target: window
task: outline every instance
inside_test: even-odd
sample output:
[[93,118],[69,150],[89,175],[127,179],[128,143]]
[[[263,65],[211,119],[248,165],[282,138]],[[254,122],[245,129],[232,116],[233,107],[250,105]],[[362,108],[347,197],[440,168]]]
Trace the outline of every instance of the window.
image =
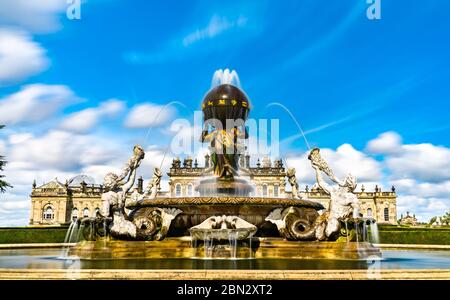
[[78,209],[76,208],[75,207],[72,211],[72,220],[75,221],[77,220],[78,216]]
[[389,221],[389,208],[385,207],[387,208],[384,208],[384,219],[385,221]]
[[188,196],[193,196],[193,186],[194,185],[190,184],[188,186]]
[[96,217],[99,212],[100,214],[100,210],[98,207],[96,208],[95,209],[93,217]]
[[54,212],[53,208],[49,206],[50,207],[48,207],[44,210],[43,217],[44,220],[53,220],[54,218]]
[[176,184],[175,189],[176,198],[177,197],[181,197],[181,184],[177,183],[179,184]]
[[279,186],[275,185],[274,188],[274,197],[279,197]]
[[372,217],[372,210],[373,209],[369,208],[367,210],[367,217],[370,217],[368,218]]
[[83,213],[83,217],[89,217],[89,209],[88,208],[84,208]]
[[268,193],[268,187],[267,185],[263,185],[262,188],[262,195],[265,197],[267,197]]

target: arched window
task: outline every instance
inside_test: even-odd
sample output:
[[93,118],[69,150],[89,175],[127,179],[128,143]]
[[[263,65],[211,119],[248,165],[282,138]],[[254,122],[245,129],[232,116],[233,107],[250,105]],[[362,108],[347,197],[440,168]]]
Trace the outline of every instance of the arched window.
[[262,196],[267,197],[268,195],[268,187],[265,183],[262,187]]
[[53,220],[54,218],[54,211],[52,207],[51,206],[47,206],[44,210],[43,215],[43,219],[46,220]]
[[387,207],[385,208],[384,209],[384,219],[385,221],[389,221],[389,208]]
[[274,187],[274,197],[279,197],[279,187],[280,186],[276,185]]
[[193,185],[192,184],[188,184],[188,196],[193,196]]
[[83,217],[89,217],[89,209],[88,208],[84,208],[83,211]]
[[76,221],[78,217],[78,210],[79,209],[75,208],[72,210],[72,214],[71,216],[73,221]]
[[176,197],[181,197],[181,184],[177,183],[175,186],[175,193]]
[[97,215],[100,211],[101,210],[97,207],[98,208],[95,208],[93,217],[96,217]]
[[367,217],[370,217],[368,218],[372,217],[372,210],[373,209],[369,208],[367,210]]

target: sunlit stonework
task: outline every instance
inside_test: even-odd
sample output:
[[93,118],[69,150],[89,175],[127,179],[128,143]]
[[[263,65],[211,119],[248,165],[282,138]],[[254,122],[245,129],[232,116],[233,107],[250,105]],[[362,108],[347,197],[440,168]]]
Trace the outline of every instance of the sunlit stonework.
[[[67,241],[72,241],[73,232],[78,232],[77,239],[81,236],[85,239],[70,251],[75,255],[85,257],[111,255],[102,252],[107,242],[109,250],[119,246],[113,241],[124,241],[126,247],[144,247],[138,241],[152,242],[153,247],[164,247],[166,240],[190,238],[191,247],[181,246],[182,254],[169,254],[193,258],[243,258],[250,259],[258,256],[279,258],[295,256],[299,245],[293,242],[348,243],[332,245],[334,258],[360,259],[380,255],[379,249],[368,242],[368,231],[375,235],[377,222],[394,224],[396,220],[396,194],[394,189],[385,192],[376,187],[374,192],[366,192],[363,185],[360,192],[356,192],[357,178],[349,174],[343,179],[336,178],[329,163],[322,157],[318,148],[310,149],[308,158],[317,181],[311,189],[306,185],[303,190],[295,168],[286,168],[282,158],[272,161],[270,157],[251,157],[246,151],[245,141],[250,137],[245,124],[252,107],[246,94],[231,82],[238,82],[236,73],[226,72],[213,76],[215,84],[202,100],[203,124],[200,142],[207,144],[209,151],[200,161],[187,156],[182,159],[175,157],[167,171],[169,190],[163,192],[160,185],[164,172],[157,167],[145,186],[143,178],[136,178],[136,174],[146,156],[144,149],[138,145],[134,146],[128,159],[119,173],[108,172],[100,185],[84,174],[61,183],[57,179],[38,187],[34,182],[31,197],[32,205],[30,225],[59,225],[70,224]],[[313,258],[325,255],[323,251],[315,251]],[[277,248],[289,249],[284,255]],[[330,185],[324,180],[324,175],[334,184]],[[356,242],[355,249],[347,251],[352,244]],[[281,239],[284,244],[272,246]],[[95,241],[103,241],[101,248],[95,248],[101,246]]]
[[[55,179],[42,185],[33,187],[31,195],[31,202],[32,206],[30,220],[30,225],[55,225],[68,224],[75,218],[80,218],[88,216],[94,216],[97,210],[101,209],[101,196],[103,189],[101,185],[88,176],[78,176],[65,182]],[[255,187],[254,196],[265,196],[279,198],[292,198],[291,187],[288,182],[287,171],[280,160],[272,162],[270,166],[259,163],[254,166],[250,166],[250,157],[246,156],[245,161],[250,174],[251,182]],[[172,165],[168,173],[170,185],[170,189],[166,191],[162,190],[158,191],[158,197],[189,197],[198,195],[195,186],[205,169],[209,168],[209,155],[201,165],[189,158],[181,160],[177,158],[173,160]],[[360,212],[366,217],[372,217],[379,223],[397,224],[396,200],[397,196],[395,189],[383,191],[376,185],[370,192],[362,186],[362,190],[355,193],[360,201]],[[309,188],[305,186],[298,192],[308,199],[319,202],[326,208],[329,206],[330,196],[319,188]],[[134,190],[144,192],[144,182],[142,178],[138,178]],[[132,192],[127,196],[132,197]]]

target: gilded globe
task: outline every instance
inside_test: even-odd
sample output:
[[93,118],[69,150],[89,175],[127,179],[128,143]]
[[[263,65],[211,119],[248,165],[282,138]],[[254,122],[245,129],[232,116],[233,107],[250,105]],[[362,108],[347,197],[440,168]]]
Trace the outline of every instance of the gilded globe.
[[211,89],[204,98],[202,104],[202,108],[204,119],[204,121],[215,119],[221,121],[223,126],[225,127],[227,119],[236,120],[242,119],[243,121],[247,120],[250,109],[250,104],[247,95],[240,89],[234,85],[226,84],[222,84]]

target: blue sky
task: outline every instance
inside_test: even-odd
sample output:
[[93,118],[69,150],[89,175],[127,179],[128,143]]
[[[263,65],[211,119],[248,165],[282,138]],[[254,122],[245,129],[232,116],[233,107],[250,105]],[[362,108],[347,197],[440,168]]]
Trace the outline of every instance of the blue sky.
[[[450,2],[436,1],[381,0],[381,20],[370,20],[365,16],[368,5],[365,0],[339,1],[159,1],[89,0],[81,3],[81,20],[69,20],[66,16],[67,1],[45,0],[38,8],[21,1],[4,0],[0,7],[0,113],[0,121],[8,126],[0,135],[0,149],[7,155],[11,169],[5,171],[16,188],[0,198],[0,224],[26,224],[29,188],[33,177],[45,181],[90,171],[100,178],[108,166],[120,166],[120,159],[126,158],[129,145],[142,142],[150,126],[149,142],[153,145],[155,162],[171,138],[167,128],[174,117],[190,117],[209,88],[214,70],[227,68],[235,69],[253,105],[252,118],[280,118],[281,138],[290,141],[282,149],[282,156],[292,159],[291,165],[304,169],[304,163],[296,160],[307,150],[302,139],[293,138],[299,131],[285,111],[277,107],[266,107],[274,101],[287,106],[306,132],[309,144],[329,149],[329,157],[348,167],[367,164],[368,176],[358,176],[369,185],[378,182],[386,188],[395,183],[400,188],[399,213],[416,212],[424,221],[434,214],[441,214],[450,207],[450,128],[448,119],[450,88]],[[154,108],[172,101],[184,103],[171,107],[161,120],[151,122],[133,114],[133,109],[145,104],[151,120]],[[23,148],[56,145],[49,159],[44,148],[28,154]],[[299,182],[308,183],[312,180],[310,173],[299,170]],[[361,160],[345,161],[352,150]],[[18,42],[22,51],[14,50],[13,41]],[[96,149],[90,149],[88,141],[96,141]],[[5,106],[15,102],[17,112]],[[92,159],[81,159],[76,156],[91,155]],[[75,146],[68,141],[78,141]]]

